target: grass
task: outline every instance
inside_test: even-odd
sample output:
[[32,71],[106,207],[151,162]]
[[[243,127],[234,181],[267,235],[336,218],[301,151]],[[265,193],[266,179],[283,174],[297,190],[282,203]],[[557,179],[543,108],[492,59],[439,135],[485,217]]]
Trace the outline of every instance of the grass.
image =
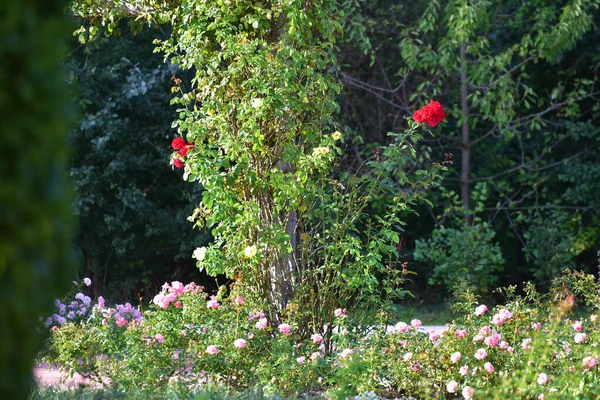
[[434,304],[406,303],[408,304],[395,305],[395,310],[401,321],[409,322],[413,319],[420,319],[424,325],[444,325],[451,322],[454,317],[450,309],[450,305],[444,303],[438,304]]

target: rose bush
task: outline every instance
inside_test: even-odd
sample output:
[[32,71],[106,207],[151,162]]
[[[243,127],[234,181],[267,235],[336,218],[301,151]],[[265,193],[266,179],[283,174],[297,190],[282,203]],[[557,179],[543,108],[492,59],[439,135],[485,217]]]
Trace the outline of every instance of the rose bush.
[[[384,397],[406,395],[421,398],[504,398],[512,396],[535,399],[594,398],[600,387],[600,372],[597,365],[600,360],[600,333],[598,285],[589,274],[568,273],[556,281],[550,294],[542,295],[529,285],[525,296],[516,296],[514,287],[503,290],[507,303],[492,308],[479,302],[469,289],[457,295],[462,301],[455,305],[465,311],[442,332],[425,331],[419,319],[388,326],[384,323],[389,316],[384,312],[378,313],[382,323],[366,332],[359,330],[353,318],[342,309],[335,310],[334,323],[304,340],[292,320],[273,324],[262,310],[251,306],[240,296],[223,289],[213,297],[193,283],[185,285],[179,282],[165,284],[150,308],[138,316],[130,306],[107,307],[101,297],[81,318],[67,319],[62,325],[58,319],[52,316],[52,337],[44,359],[97,379],[109,378],[111,387],[126,393],[133,388],[155,392],[176,386],[191,392],[218,387],[237,393],[254,387],[267,394],[294,395],[314,390],[341,398],[371,392]],[[60,306],[58,301],[57,315],[68,313],[68,306]],[[589,306],[573,315],[574,306]],[[330,337],[330,344],[326,347],[324,337]]]

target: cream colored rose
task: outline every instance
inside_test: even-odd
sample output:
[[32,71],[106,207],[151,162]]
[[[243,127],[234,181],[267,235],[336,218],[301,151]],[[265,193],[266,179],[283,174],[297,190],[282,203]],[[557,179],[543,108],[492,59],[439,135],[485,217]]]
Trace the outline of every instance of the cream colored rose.
[[257,253],[257,248],[256,246],[257,245],[247,246],[244,252],[245,256],[249,258],[253,258]]
[[197,259],[199,261],[203,261],[204,257],[205,259],[206,251],[206,247],[199,247],[201,248],[196,248],[194,252],[193,253],[193,258]]
[[262,106],[263,104],[263,100],[259,98],[254,98],[251,100],[251,104],[253,108],[258,108]]
[[329,153],[329,149],[326,147],[316,147],[318,148],[313,149],[313,155],[323,155]]
[[334,140],[339,140],[342,136],[342,134],[338,131],[335,132],[331,135]]

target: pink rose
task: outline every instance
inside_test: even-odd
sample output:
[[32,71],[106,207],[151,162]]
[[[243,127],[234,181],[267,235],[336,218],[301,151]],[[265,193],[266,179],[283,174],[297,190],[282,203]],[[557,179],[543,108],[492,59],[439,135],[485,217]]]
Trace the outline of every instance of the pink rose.
[[488,310],[488,307],[485,305],[481,305],[477,307],[476,307],[475,311],[475,315],[477,316],[481,316],[485,314]]
[[305,356],[301,356],[301,357],[296,358],[297,363],[301,365],[304,365],[305,363]]
[[512,314],[508,309],[504,308],[505,309],[501,309],[498,313],[493,316],[492,321],[495,325],[500,325],[504,324],[506,320],[510,319],[512,316]]
[[450,359],[452,363],[456,363],[457,362],[462,358],[462,356],[460,352],[455,352],[451,354]]
[[594,368],[596,366],[597,362],[596,358],[590,356],[586,356],[588,357],[583,358],[582,362],[582,366],[587,370]]
[[575,331],[581,331],[583,327],[583,325],[581,321],[577,321],[573,322],[572,326]]
[[495,370],[494,366],[490,362],[486,362],[483,367],[485,371],[489,374],[492,374]]
[[234,342],[234,347],[237,348],[245,348],[247,344],[245,340],[240,338],[241,339],[236,339]]
[[290,325],[286,323],[281,323],[278,328],[279,332],[285,335],[289,335],[291,331],[291,329]]
[[320,334],[316,333],[312,335],[311,338],[312,342],[317,344],[322,342],[323,341],[323,337]]
[[157,342],[162,343],[165,341],[164,336],[160,334],[156,334],[155,336],[154,334],[154,338]]
[[486,336],[492,333],[492,329],[488,326],[482,326],[484,327],[480,328],[479,333],[481,335]]
[[409,325],[403,322],[398,322],[395,326],[395,330],[400,333],[403,333],[408,331],[409,329]]
[[476,342],[484,340],[484,336],[480,334],[477,334],[473,339],[473,343],[477,343]]
[[474,356],[479,360],[484,360],[487,356],[488,354],[485,349],[481,348],[477,350],[476,351]]
[[579,344],[585,341],[587,337],[588,336],[584,333],[581,332],[576,334],[574,339],[575,343]]
[[531,348],[532,339],[531,338],[527,338],[522,341],[522,348],[525,350],[530,350]]
[[413,353],[411,352],[407,352],[409,353],[405,353],[402,358],[406,362],[410,361],[412,359]]
[[541,385],[546,385],[548,381],[548,375],[544,373],[539,373],[537,379],[537,383]]
[[334,315],[339,318],[345,318],[347,317],[346,313],[346,309],[339,308],[334,311]]
[[411,321],[411,325],[416,328],[417,327],[418,327],[422,326],[422,322],[418,319],[414,319],[412,320]]
[[165,294],[161,293],[158,293],[153,299],[153,303],[157,305],[159,307],[164,309],[168,308],[170,302],[168,298],[163,295]]
[[343,350],[340,355],[340,358],[346,360],[344,359],[348,359],[353,353],[354,355],[354,350],[347,348]]
[[465,366],[460,367],[459,372],[461,376],[467,376],[469,372],[469,370],[468,366],[464,365]]
[[267,319],[265,318],[260,318],[258,322],[255,325],[256,328],[259,329],[264,329],[267,327],[268,323]]
[[216,309],[220,307],[220,303],[218,302],[214,296],[210,298],[212,299],[208,301],[207,302],[207,308],[209,308]]
[[168,292],[178,295],[182,295],[185,291],[185,287],[181,282],[177,281],[173,281],[171,284],[171,285],[168,290],[170,291]]
[[215,355],[219,353],[219,351],[216,346],[212,345],[209,345],[206,349],[206,353],[208,354]]
[[470,399],[473,397],[474,393],[474,389],[468,386],[465,386],[462,391],[462,394],[465,399]]
[[449,393],[455,393],[458,387],[458,383],[456,381],[452,380],[448,382],[446,388]]
[[484,343],[490,347],[495,347],[500,341],[502,337],[500,334],[495,333],[485,338]]
[[465,329],[463,329],[461,330],[458,329],[454,331],[454,333],[457,338],[461,338],[465,337],[468,333],[469,332]]

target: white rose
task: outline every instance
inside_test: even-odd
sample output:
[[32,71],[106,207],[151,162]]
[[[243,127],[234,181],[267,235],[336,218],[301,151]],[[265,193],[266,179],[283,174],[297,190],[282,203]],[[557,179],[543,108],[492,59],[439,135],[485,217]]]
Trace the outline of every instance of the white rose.
[[256,245],[251,245],[253,246],[249,246],[245,249],[244,253],[246,257],[250,258],[254,257],[257,253],[257,249]]
[[201,261],[205,258],[206,252],[206,247],[199,247],[201,248],[196,248],[194,252],[193,253],[193,258],[198,259],[196,260]]
[[253,108],[258,108],[262,106],[263,104],[263,100],[259,98],[254,98],[251,100],[251,104]]

